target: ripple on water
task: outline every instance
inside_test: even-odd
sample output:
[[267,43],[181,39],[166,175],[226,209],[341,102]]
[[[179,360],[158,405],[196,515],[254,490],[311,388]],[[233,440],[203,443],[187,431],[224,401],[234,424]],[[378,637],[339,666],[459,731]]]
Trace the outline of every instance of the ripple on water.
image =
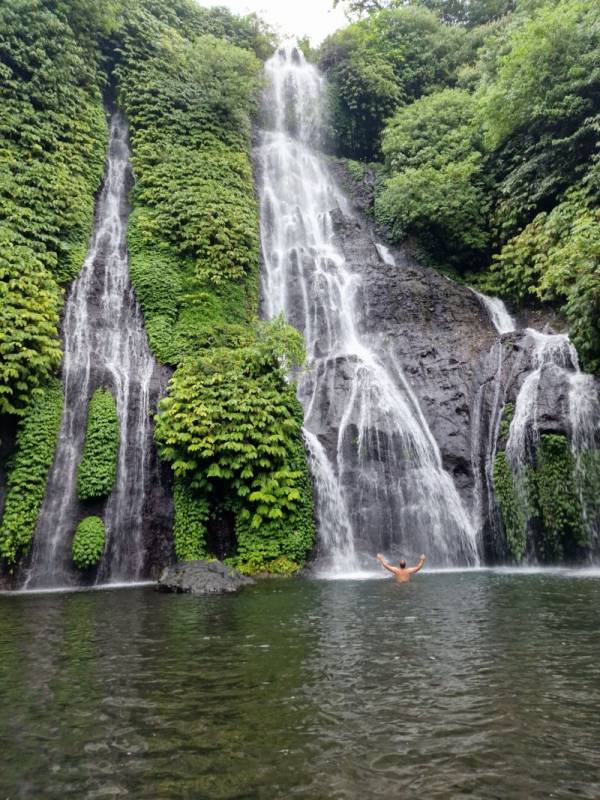
[[421,575],[406,587],[387,581],[269,581],[234,597],[197,598],[163,595],[146,590],[2,597],[0,619],[0,737],[4,759],[0,779],[0,796],[30,798],[182,798],[374,798],[395,796],[429,798],[596,798],[600,795],[598,743],[600,739],[600,633],[597,621],[600,581],[545,571],[526,575],[494,570]]

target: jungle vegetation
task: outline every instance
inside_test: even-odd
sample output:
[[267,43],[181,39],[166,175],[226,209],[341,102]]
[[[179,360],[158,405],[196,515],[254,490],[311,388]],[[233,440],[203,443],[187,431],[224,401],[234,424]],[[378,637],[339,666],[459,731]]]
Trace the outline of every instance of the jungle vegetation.
[[[298,336],[280,320],[272,325],[257,323],[258,275],[258,218],[250,161],[251,123],[261,88],[262,60],[273,51],[272,34],[255,16],[238,17],[221,8],[206,9],[189,0],[7,0],[0,11],[0,415],[20,418],[15,452],[7,465],[8,489],[0,532],[0,553],[9,565],[26,553],[33,535],[56,442],[62,397],[56,375],[62,355],[58,327],[65,291],[82,266],[93,221],[94,199],[102,180],[106,153],[108,112],[118,106],[127,116],[135,177],[129,232],[130,274],[155,358],[175,371],[156,421],[157,442],[174,475],[175,551],[181,559],[208,555],[205,527],[227,502],[238,534],[236,564],[247,570],[294,571],[302,564],[314,540],[312,493],[300,430],[302,419],[293,388],[285,376],[286,364],[304,360]],[[113,489],[119,443],[119,426],[112,392],[100,387],[90,401],[84,450],[78,472],[78,496],[84,502],[105,498]],[[73,562],[84,569],[97,564],[104,548],[104,526],[100,516],[82,518],[73,539]]]
[[338,0],[348,11],[352,23],[326,39],[318,57],[330,80],[332,111],[331,147],[338,155],[363,163],[363,168],[376,178],[372,212],[394,242],[408,242],[432,264],[509,301],[513,308],[550,302],[564,314],[583,366],[592,371],[600,371],[600,190],[598,156],[600,129],[600,7],[595,0],[411,0]]

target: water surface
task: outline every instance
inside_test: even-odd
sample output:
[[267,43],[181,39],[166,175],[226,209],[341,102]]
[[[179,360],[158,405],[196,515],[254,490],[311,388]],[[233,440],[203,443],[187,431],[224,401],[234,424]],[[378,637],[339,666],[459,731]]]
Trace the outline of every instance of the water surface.
[[204,599],[156,594],[152,589],[0,597],[0,797],[5,798],[454,798],[598,798],[600,794],[600,580],[566,573],[452,572],[421,575],[405,587],[386,580],[346,581],[272,580],[235,596]]

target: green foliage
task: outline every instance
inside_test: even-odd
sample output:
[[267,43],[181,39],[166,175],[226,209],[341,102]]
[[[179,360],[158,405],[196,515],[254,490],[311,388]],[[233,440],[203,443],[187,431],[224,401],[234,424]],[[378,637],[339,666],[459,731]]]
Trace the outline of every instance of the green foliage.
[[521,303],[530,297],[545,301],[559,301],[565,303],[566,316],[570,324],[572,338],[577,348],[584,366],[595,371],[600,370],[600,210],[597,205],[598,192],[588,180],[584,185],[575,187],[567,193],[564,200],[547,213],[538,214],[531,223],[505,245],[492,266],[492,283],[497,291]]
[[320,64],[327,74],[332,87],[333,128],[337,146],[342,155],[362,159],[373,159],[379,151],[379,138],[385,121],[397,107],[455,80],[465,34],[462,30],[443,25],[436,15],[426,9],[415,7],[387,8],[329,36],[322,47]]
[[495,458],[493,466],[493,486],[505,533],[509,551],[517,561],[521,560],[525,551],[527,540],[527,505],[523,488],[518,486],[513,475],[504,452],[498,452]]
[[486,127],[490,143],[495,146],[512,134],[515,130],[541,122],[558,126],[565,122],[570,129],[574,120],[580,121],[588,115],[597,113],[596,104],[600,71],[598,60],[598,6],[595,0],[562,0],[543,5],[531,18],[511,30],[507,52],[500,56],[495,81],[486,88],[484,99]]
[[105,527],[102,519],[96,516],[90,516],[83,519],[78,525],[72,543],[72,559],[76,567],[82,570],[88,569],[97,565],[100,561],[104,550],[105,542]]
[[349,14],[359,16],[376,12],[386,7],[396,7],[410,4],[424,7],[437,13],[447,24],[458,24],[470,27],[482,25],[498,18],[512,11],[515,5],[514,0],[333,0],[333,6],[336,7],[341,4],[347,8]]
[[27,552],[36,527],[39,511],[44,495],[47,476],[52,464],[60,425],[63,401],[62,388],[58,380],[52,380],[36,394],[19,424],[16,453],[8,477],[8,486],[0,532],[0,556],[9,564],[14,564],[18,556]]
[[57,331],[61,295],[56,281],[28,246],[17,244],[11,230],[3,227],[0,231],[0,413],[22,414],[31,393],[40,391],[39,387],[43,380],[48,378],[60,361],[61,353]]
[[467,92],[457,89],[447,90],[422,98],[411,105],[399,110],[386,128],[383,145],[389,177],[384,181],[375,202],[376,219],[388,229],[393,240],[400,241],[414,235],[425,243],[431,256],[448,261],[471,262],[486,249],[488,242],[486,228],[486,199],[481,160],[482,138],[475,117],[475,102]]
[[515,404],[510,402],[505,404],[502,413],[499,429],[499,436],[498,438],[499,442],[506,443],[508,439],[510,430],[510,426],[513,420],[515,411]]
[[520,560],[526,548],[530,530],[537,556],[546,561],[558,561],[566,555],[573,555],[578,547],[589,546],[584,518],[593,519],[597,510],[595,500],[591,500],[590,491],[600,477],[593,454],[584,454],[585,463],[577,463],[564,436],[556,434],[542,434],[536,446],[535,463],[523,468],[520,475],[513,475],[504,452],[498,452],[493,465],[493,485],[509,549],[512,555]]
[[474,98],[466,91],[458,89],[446,89],[420,99],[409,106],[399,110],[386,126],[383,142],[383,151],[388,169],[400,172],[408,168],[420,169],[427,166],[441,168],[452,162],[459,162],[469,158],[474,150],[482,152],[482,135],[476,119],[476,106]]
[[[209,34],[234,45],[254,52],[258,58],[264,59],[272,53],[275,45],[275,35],[256,14],[237,16],[224,7],[204,8],[193,0],[138,0],[131,2],[117,1],[120,11],[119,29],[118,34],[120,39],[126,29],[136,52],[140,54],[151,52],[162,38],[170,37],[175,33],[192,40],[201,35]],[[92,0],[81,0],[86,3]]]
[[77,479],[77,491],[79,499],[84,500],[105,497],[112,491],[116,475],[120,436],[120,431],[115,400],[111,392],[105,389],[97,389],[89,402],[86,435],[83,456],[78,468]]
[[582,508],[574,476],[575,464],[567,439],[563,436],[554,434],[544,434],[540,438],[536,453],[535,486],[538,511],[543,527],[543,535],[541,546],[545,560],[558,560],[576,545],[584,546],[588,544],[582,518]]
[[98,67],[99,53],[84,42],[63,13],[64,5],[38,0],[7,0],[0,8],[0,230],[0,413],[21,413],[34,390],[45,381],[59,363],[58,314],[62,298],[58,285],[71,280],[79,268],[92,222],[94,194],[102,177],[107,133],[100,92],[102,80]]
[[198,277],[218,284],[241,279],[254,270],[258,259],[257,209],[252,187],[252,172],[247,154],[216,142],[209,147],[196,151],[185,145],[173,146],[162,153],[159,163],[144,163],[141,170],[145,177],[137,192],[137,201],[146,208],[147,213],[138,217],[142,235],[147,242],[158,237],[165,231],[176,253],[192,258]]
[[181,561],[205,558],[207,554],[205,543],[207,530],[206,525],[209,515],[209,506],[207,498],[197,494],[191,488],[188,483],[181,479],[175,481],[173,496],[174,508],[174,537],[176,557]]
[[176,365],[186,355],[214,343],[214,332],[224,326],[247,325],[256,306],[258,262],[258,220],[249,156],[250,113],[254,109],[260,66],[252,54],[205,34],[191,43],[172,31],[168,34],[158,23],[139,15],[131,18],[119,44],[120,62],[116,69],[119,80],[119,95],[130,120],[134,167],[137,180],[128,236],[131,279],[144,314],[151,348],[161,361]]
[[303,362],[303,343],[299,334],[280,320],[267,324],[257,324],[251,340],[237,346],[207,349],[202,355],[183,360],[170,384],[168,395],[161,403],[155,433],[162,457],[171,462],[176,478],[186,481],[201,496],[208,496],[218,487],[220,496],[236,497],[236,527],[239,563],[253,564],[252,569],[264,568],[268,561],[284,556],[301,563],[314,539],[310,484],[300,432],[302,416],[293,385],[286,381],[286,371]]
[[[510,298],[515,305],[550,302],[564,310],[584,368],[600,371],[600,293],[598,148],[600,143],[600,6],[593,0],[537,0],[464,2],[460,0],[417,0],[442,14],[423,40],[423,51],[415,62],[409,52],[412,39],[401,36],[402,26],[386,25],[392,19],[427,21],[423,9],[406,9],[402,3],[349,3],[353,11],[369,15],[330,38],[323,48],[322,61],[330,73],[334,94],[333,115],[343,151],[363,158],[377,151],[379,132],[383,129],[384,176],[376,184],[375,217],[397,243],[408,240],[414,249],[443,271],[487,271],[469,279],[489,291]],[[472,29],[457,31],[451,60],[438,57],[435,72],[420,71],[434,52],[443,54],[451,26],[457,23]],[[360,75],[373,71],[373,86]]]

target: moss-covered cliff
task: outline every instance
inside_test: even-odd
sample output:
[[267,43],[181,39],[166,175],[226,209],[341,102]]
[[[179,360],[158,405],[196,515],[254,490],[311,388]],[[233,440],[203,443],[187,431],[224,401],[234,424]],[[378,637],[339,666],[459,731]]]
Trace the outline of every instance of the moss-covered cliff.
[[[258,221],[250,158],[251,121],[259,95],[263,58],[271,49],[269,37],[255,17],[238,18],[221,9],[204,9],[189,0],[119,0],[102,6],[83,0],[74,4],[53,0],[11,0],[0,10],[0,58],[3,122],[0,132],[1,303],[0,422],[16,415],[23,417],[15,457],[8,465],[8,494],[0,534],[6,564],[28,551],[53,454],[58,421],[44,425],[44,445],[35,462],[37,492],[28,497],[26,513],[19,513],[19,470],[34,468],[30,441],[47,416],[62,348],[58,329],[63,290],[80,269],[92,225],[94,199],[102,177],[107,137],[106,108],[116,105],[127,115],[135,177],[129,232],[130,278],[143,312],[149,343],[157,360],[175,370],[167,396],[158,414],[158,443],[175,474],[175,552],[186,557],[208,553],[206,526],[228,506],[234,538],[229,553],[246,569],[268,569],[270,562],[300,566],[313,542],[312,496],[300,431],[301,419],[293,390],[285,378],[286,360],[302,361],[301,344],[281,322],[274,329],[257,323],[258,281]],[[86,444],[79,470],[79,497],[85,500],[108,495],[114,483],[118,435],[109,393],[95,395],[90,408]],[[81,532],[76,550],[82,566],[89,566]],[[214,444],[214,429],[226,432],[221,445]],[[208,418],[206,433],[198,438],[198,423]],[[236,447],[247,455],[245,460],[233,457]],[[235,418],[229,414],[236,391]]]

